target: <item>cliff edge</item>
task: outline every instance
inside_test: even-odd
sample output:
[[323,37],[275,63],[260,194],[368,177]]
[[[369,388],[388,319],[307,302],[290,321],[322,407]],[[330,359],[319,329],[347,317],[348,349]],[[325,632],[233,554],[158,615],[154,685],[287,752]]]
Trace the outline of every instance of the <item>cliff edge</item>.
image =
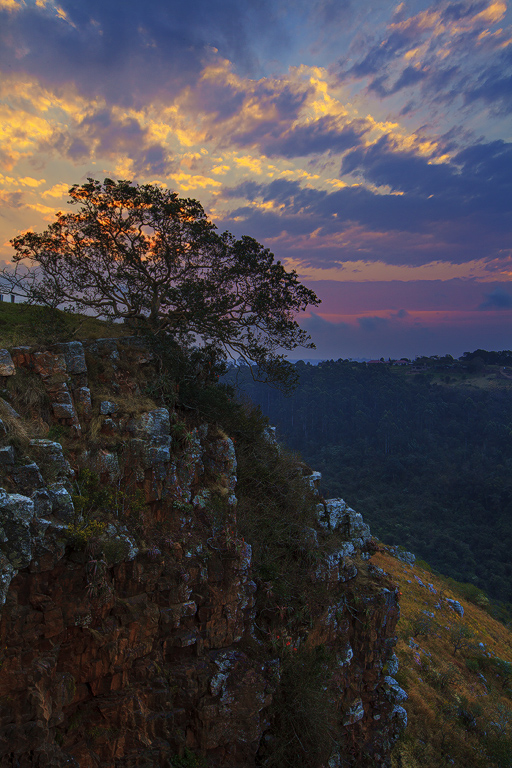
[[172,766],[179,767],[303,766],[336,768],[389,765],[391,748],[405,724],[404,693],[393,678],[397,668],[394,632],[399,613],[397,587],[369,560],[374,547],[368,526],[342,499],[323,501],[317,489],[319,475],[287,455],[247,410],[235,441],[218,420],[209,421],[168,401],[151,397],[156,361],[137,337],[57,344],[47,349],[23,347],[0,351],[0,604],[0,765],[24,768]]

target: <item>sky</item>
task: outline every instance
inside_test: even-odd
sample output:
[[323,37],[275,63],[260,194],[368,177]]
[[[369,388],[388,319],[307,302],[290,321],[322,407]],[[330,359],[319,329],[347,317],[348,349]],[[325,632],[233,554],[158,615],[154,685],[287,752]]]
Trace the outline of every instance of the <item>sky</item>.
[[323,301],[298,319],[317,345],[304,357],[333,358],[410,357],[512,347],[512,7],[504,0],[417,0],[395,3],[384,0],[121,0],[0,0],[0,261],[8,265],[14,252],[8,241],[25,230],[42,231],[67,204],[69,186],[105,177],[157,184],[200,201],[219,230],[249,235],[263,243]]

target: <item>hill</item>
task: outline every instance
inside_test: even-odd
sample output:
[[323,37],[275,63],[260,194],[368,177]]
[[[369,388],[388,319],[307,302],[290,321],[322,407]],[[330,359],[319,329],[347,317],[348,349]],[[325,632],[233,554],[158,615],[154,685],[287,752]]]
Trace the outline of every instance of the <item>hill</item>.
[[71,313],[56,309],[25,304],[15,304],[2,301],[0,305],[0,347],[11,347],[19,345],[45,345],[58,342],[64,342],[74,338],[87,339],[97,339],[107,336],[114,337],[130,335],[122,323],[109,323],[77,313]]
[[[439,768],[451,766],[458,768],[509,768],[512,764],[512,634],[481,606],[463,597],[462,593],[472,592],[469,585],[455,585],[448,578],[433,573],[421,564],[408,565],[406,553],[381,545],[371,562],[389,574],[400,590],[401,616],[397,626],[398,638],[396,651],[400,666],[395,678],[410,697],[402,703],[408,714],[408,725],[393,752],[393,768]],[[474,597],[485,606],[485,598],[473,592]]]

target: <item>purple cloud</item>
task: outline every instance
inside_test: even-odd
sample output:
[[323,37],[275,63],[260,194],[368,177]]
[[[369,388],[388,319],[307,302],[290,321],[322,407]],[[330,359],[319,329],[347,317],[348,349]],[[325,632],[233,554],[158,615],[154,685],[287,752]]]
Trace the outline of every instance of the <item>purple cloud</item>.
[[494,290],[487,294],[485,301],[480,304],[478,308],[480,310],[508,310],[512,309],[512,295],[507,291],[497,286]]

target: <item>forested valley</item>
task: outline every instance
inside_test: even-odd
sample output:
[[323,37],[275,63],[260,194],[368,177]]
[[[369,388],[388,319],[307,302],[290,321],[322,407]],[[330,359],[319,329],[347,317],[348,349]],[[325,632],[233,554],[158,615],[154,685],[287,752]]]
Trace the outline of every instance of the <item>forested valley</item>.
[[505,362],[479,349],[478,353],[466,353],[459,362],[448,358],[423,358],[414,365],[368,364],[345,360],[320,362],[316,365],[301,361],[295,364],[299,383],[291,396],[254,381],[247,367],[232,368],[227,377],[242,396],[258,404],[272,425],[276,425],[280,439],[322,475],[321,490],[326,497],[340,497],[364,516],[375,536],[384,542],[404,546],[442,573],[477,587],[496,600],[512,603],[512,381],[498,364]]

